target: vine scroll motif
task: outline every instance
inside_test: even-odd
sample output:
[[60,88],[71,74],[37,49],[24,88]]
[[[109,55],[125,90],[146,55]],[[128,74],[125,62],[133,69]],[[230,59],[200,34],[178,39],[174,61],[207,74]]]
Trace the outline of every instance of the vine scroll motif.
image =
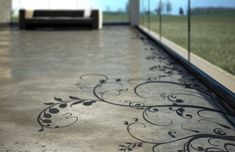
[[[142,118],[135,118],[133,122],[124,121],[128,134],[137,142],[126,142],[123,144],[119,145],[119,151],[125,151],[123,152],[133,151],[138,148],[142,148],[144,145],[148,145],[152,146],[152,151],[157,152],[161,146],[166,145],[181,141],[185,143],[182,148],[177,150],[178,152],[209,151],[221,151],[230,152],[234,151],[235,139],[233,127],[212,117],[211,118],[209,113],[222,115],[226,116],[235,117],[235,115],[211,108],[208,106],[201,106],[201,104],[187,101],[187,97],[192,100],[196,99],[201,102],[209,101],[212,105],[215,99],[204,93],[194,89],[187,85],[172,82],[162,81],[154,81],[150,79],[135,79],[124,81],[120,79],[114,79],[112,82],[107,76],[100,74],[90,74],[81,76],[81,80],[86,82],[76,84],[82,90],[90,90],[93,95],[94,99],[82,99],[78,97],[70,96],[68,100],[66,100],[59,98],[54,98],[55,102],[45,103],[48,107],[41,112],[38,116],[37,121],[41,128],[39,131],[43,131],[45,128],[50,129],[54,129],[66,127],[73,125],[78,121],[78,117],[69,111],[69,109],[75,106],[91,106],[96,103],[101,102],[116,106],[133,108],[142,113]],[[164,136],[154,137],[150,140],[144,138],[138,137],[138,129],[148,129],[150,128],[159,131],[165,130]],[[122,98],[122,100],[115,101],[109,100],[117,98],[130,92],[134,92],[135,97],[133,101]],[[167,87],[171,86],[178,89],[174,90],[166,91],[166,89],[159,93],[154,91],[156,86]],[[158,96],[159,104],[153,104],[157,102],[149,102],[149,97],[155,94],[154,97]],[[211,124],[212,128],[206,129],[199,127],[207,123]],[[135,84],[135,86],[131,88],[128,87],[129,84]],[[206,141],[202,145],[201,141]],[[160,118],[162,119],[156,119],[156,117]],[[152,94],[147,94],[152,92]]]

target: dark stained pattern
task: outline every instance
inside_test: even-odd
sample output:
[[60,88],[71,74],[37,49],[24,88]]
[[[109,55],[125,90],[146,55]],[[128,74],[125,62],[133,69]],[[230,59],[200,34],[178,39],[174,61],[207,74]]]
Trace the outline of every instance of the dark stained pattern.
[[[227,117],[235,117],[235,114],[224,111],[219,105],[219,99],[211,92],[186,71],[175,61],[163,52],[154,47],[143,37],[137,34],[133,39],[140,38],[144,43],[146,47],[144,51],[149,51],[149,55],[145,59],[149,61],[157,61],[158,64],[147,67],[145,71],[162,72],[161,76],[153,73],[153,77],[125,79],[119,77],[110,79],[109,76],[102,74],[85,74],[80,76],[80,80],[76,85],[79,89],[90,93],[90,99],[84,99],[77,96],[70,96],[66,99],[59,98],[55,97],[53,102],[49,103],[43,103],[48,106],[38,116],[37,121],[41,128],[39,129],[40,133],[46,129],[54,129],[68,127],[79,122],[79,113],[74,113],[70,112],[71,108],[92,106],[100,101],[104,107],[108,104],[122,108],[135,109],[140,115],[127,116],[127,120],[123,120],[123,124],[126,128],[126,132],[133,140],[124,142],[117,145],[117,151],[128,152],[133,151],[137,151],[146,146],[151,146],[153,152],[163,151],[192,152],[210,152],[214,151],[219,152],[231,152],[235,151],[235,134],[233,126],[233,122],[228,123],[226,120]],[[162,80],[163,77],[165,79],[179,75],[178,82]]]

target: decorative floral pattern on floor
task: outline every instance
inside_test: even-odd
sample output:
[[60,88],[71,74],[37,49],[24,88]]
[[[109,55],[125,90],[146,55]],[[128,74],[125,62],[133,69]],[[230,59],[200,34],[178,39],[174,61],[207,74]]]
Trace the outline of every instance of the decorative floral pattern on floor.
[[[163,73],[160,75],[152,75],[152,77],[127,79],[119,78],[109,78],[109,76],[102,74],[86,74],[81,76],[79,82],[75,85],[81,90],[90,93],[90,98],[84,99],[78,96],[70,96],[66,99],[59,98],[55,97],[53,102],[45,103],[46,107],[38,116],[37,121],[41,128],[39,129],[40,133],[46,129],[54,129],[68,127],[79,121],[79,117],[69,109],[79,106],[85,108],[101,102],[103,105],[108,104],[119,107],[125,107],[133,109],[141,113],[142,117],[133,116],[127,120],[123,120],[123,124],[126,128],[126,133],[134,140],[124,142],[117,146],[117,151],[125,152],[138,151],[143,147],[147,146],[151,146],[153,152],[165,151],[190,152],[235,152],[235,132],[233,122],[228,123],[228,118],[235,118],[235,114],[220,110],[219,101],[214,93],[209,90],[205,87],[186,71],[176,62],[163,52],[158,51],[149,44],[145,38],[137,35],[146,45],[145,51],[150,51],[150,55],[145,58],[152,63],[156,60],[162,64],[152,65],[146,70],[152,72],[159,71]],[[178,78],[178,82],[168,81],[162,78],[173,77]],[[179,149],[173,147],[176,145],[181,145]],[[144,132],[145,136],[140,135],[139,132]]]

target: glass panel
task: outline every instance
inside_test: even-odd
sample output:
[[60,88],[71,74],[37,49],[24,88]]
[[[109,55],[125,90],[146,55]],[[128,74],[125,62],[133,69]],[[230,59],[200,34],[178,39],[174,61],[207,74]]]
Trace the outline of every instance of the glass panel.
[[140,0],[140,5],[139,9],[140,15],[140,25],[142,25],[143,27],[144,19],[144,5],[143,4],[144,0]]
[[150,3],[150,30],[156,33],[159,33],[159,16],[158,12],[159,14],[158,8],[159,4],[159,0],[151,0]]
[[18,22],[18,18],[20,6],[20,0],[12,0],[12,4],[11,15],[11,22]]
[[160,4],[162,11],[162,36],[173,42],[182,47],[186,49],[187,49],[188,39],[188,26],[187,11],[188,1],[186,0],[177,1],[171,0],[162,0],[162,4]]
[[194,0],[192,2],[192,10],[191,8],[192,16],[192,39],[191,44],[192,48],[192,52],[196,54],[210,62],[216,65],[233,74],[235,74],[235,27],[235,0]]
[[93,8],[99,8],[103,10],[103,22],[107,23],[112,22],[110,23],[117,22],[124,22],[128,23],[129,22],[128,11],[129,4],[129,0],[96,0],[92,0]]
[[140,2],[141,8],[140,6],[141,10],[141,25],[147,28],[148,28],[148,1],[150,0],[140,0]]

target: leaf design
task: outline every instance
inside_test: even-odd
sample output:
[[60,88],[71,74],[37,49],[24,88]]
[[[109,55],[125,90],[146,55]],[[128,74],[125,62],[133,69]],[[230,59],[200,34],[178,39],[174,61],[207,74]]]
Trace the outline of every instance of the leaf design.
[[181,99],[176,99],[175,102],[179,103],[183,103],[185,101]]
[[127,125],[128,127],[129,123],[130,122],[125,121],[124,124],[125,125]]
[[44,113],[46,114],[42,115],[46,118],[51,118],[52,117],[51,114]]
[[67,106],[67,104],[60,104],[59,107],[62,108],[66,108]]
[[79,98],[80,97],[69,96],[70,99],[77,100],[83,100]]
[[103,79],[99,81],[101,84],[105,83],[107,81]]
[[175,136],[176,132],[177,131],[170,130],[168,133],[168,135],[172,137],[173,138],[177,137]]
[[138,147],[142,147],[144,145],[142,143],[138,143],[137,145]]
[[48,103],[44,103],[44,105],[49,105],[47,106],[53,105],[56,103],[50,102]]
[[122,80],[119,78],[115,80],[117,81],[115,82],[120,82]]
[[138,148],[142,147],[142,143],[139,142],[137,143],[125,142],[125,145],[119,145],[120,148],[119,151],[129,152],[134,150],[135,148],[140,147]]
[[[75,116],[71,113],[66,113],[63,115],[64,112],[69,110],[68,106],[72,107],[74,105],[81,104],[78,106],[90,106],[95,103],[104,100],[108,88],[102,84],[107,82],[109,80],[102,79],[98,79],[98,84],[94,85],[93,92],[95,96],[94,99],[82,99],[78,97],[74,96],[69,96],[69,100],[64,100],[61,98],[53,97],[57,101],[45,103],[44,104],[49,106],[41,112],[38,117],[38,122],[41,127],[38,131],[42,131],[46,128],[52,129],[66,127],[72,125],[78,121],[78,117]],[[228,141],[233,138],[227,135],[230,133],[226,129],[232,130],[230,126],[219,123],[216,121],[212,121],[214,118],[207,118],[200,115],[200,110],[222,113],[217,110],[208,108],[207,107],[203,108],[203,105],[194,106],[186,104],[181,106],[186,100],[181,99],[176,96],[173,91],[169,96],[169,92],[161,92],[160,95],[162,99],[171,101],[171,105],[148,105],[148,103],[141,103],[125,100],[125,104],[120,103],[114,105],[122,106],[144,110],[144,112],[150,112],[160,114],[171,109],[170,113],[174,113],[175,119],[179,119],[179,117],[186,119],[190,119],[197,116],[212,122],[220,126],[218,128],[212,128],[214,134],[208,134],[208,137],[222,139],[228,138]],[[157,118],[152,116],[145,113],[143,115],[144,118],[149,116],[150,119],[144,119],[144,120],[133,117],[132,121],[128,122],[128,121],[123,122],[129,134],[139,142],[126,142],[120,145],[117,150],[124,152],[136,151],[138,148],[143,147],[143,143],[149,144],[150,142],[137,138],[135,138],[135,134],[132,134],[131,130],[133,125],[137,124],[141,124],[144,128],[147,128],[145,123],[148,122],[152,126],[162,126],[154,123],[151,119]],[[165,77],[170,76],[167,74],[174,74],[177,69],[170,65],[167,66],[157,65],[150,68],[152,70],[156,70],[163,71],[165,75],[161,75],[156,77],[152,76],[147,79],[141,80],[137,86],[143,85],[151,83],[169,83],[167,82],[161,82],[159,77]],[[206,132],[194,130],[191,126],[187,128],[182,127],[183,131],[189,131],[192,135],[187,139],[191,138],[191,142],[207,136]],[[169,136],[171,141],[178,141],[183,140],[179,138],[181,133],[177,127],[177,132],[174,130],[170,130],[170,128],[165,129],[169,129],[165,134],[168,140]],[[193,86],[192,82],[185,81],[185,78],[182,78],[181,83],[176,85],[181,85],[184,90],[185,85]],[[178,152],[183,152],[190,151],[186,149],[182,150],[187,144],[191,146],[190,142],[186,141],[184,147],[179,148]],[[160,145],[166,143],[151,143],[153,147],[153,152],[156,152],[156,147]],[[122,88],[124,89],[115,88],[111,88],[114,89],[121,94],[124,91],[128,91],[128,88]],[[66,121],[64,121],[61,124],[57,119],[61,114],[63,119],[68,119],[68,125]],[[121,84],[122,79],[118,78],[112,81],[112,83]],[[200,151],[204,151],[203,147],[189,147],[195,150]],[[173,120],[167,127],[175,127]],[[212,148],[207,148],[210,152],[214,147],[214,142],[211,143]],[[190,108],[198,109],[198,112],[196,113],[192,110]],[[107,102],[104,103],[114,104],[110,101],[109,101],[107,97]],[[137,95],[139,91],[136,89],[134,93]],[[158,56],[156,57],[160,59],[165,57]],[[196,84],[194,87],[200,86]],[[204,121],[199,119],[198,124],[200,121]],[[139,121],[146,121],[141,123]],[[151,57],[155,59],[155,56]],[[55,116],[55,120],[53,119]]]
[[224,128],[229,129],[231,130],[232,128],[228,126],[223,124],[218,124]]
[[83,102],[84,102],[84,100],[80,100],[80,101],[75,102],[70,105],[70,107],[75,106],[73,105],[79,104]]
[[44,123],[51,123],[53,122],[49,119],[45,119],[41,121]]
[[65,102],[61,99],[63,98],[60,98],[54,97],[55,100],[61,102]]
[[51,108],[50,110],[49,108],[49,112],[53,114],[59,113],[59,110],[56,108]]
[[92,100],[88,102],[84,102],[83,105],[86,106],[90,106],[94,103],[96,103],[96,101]]

